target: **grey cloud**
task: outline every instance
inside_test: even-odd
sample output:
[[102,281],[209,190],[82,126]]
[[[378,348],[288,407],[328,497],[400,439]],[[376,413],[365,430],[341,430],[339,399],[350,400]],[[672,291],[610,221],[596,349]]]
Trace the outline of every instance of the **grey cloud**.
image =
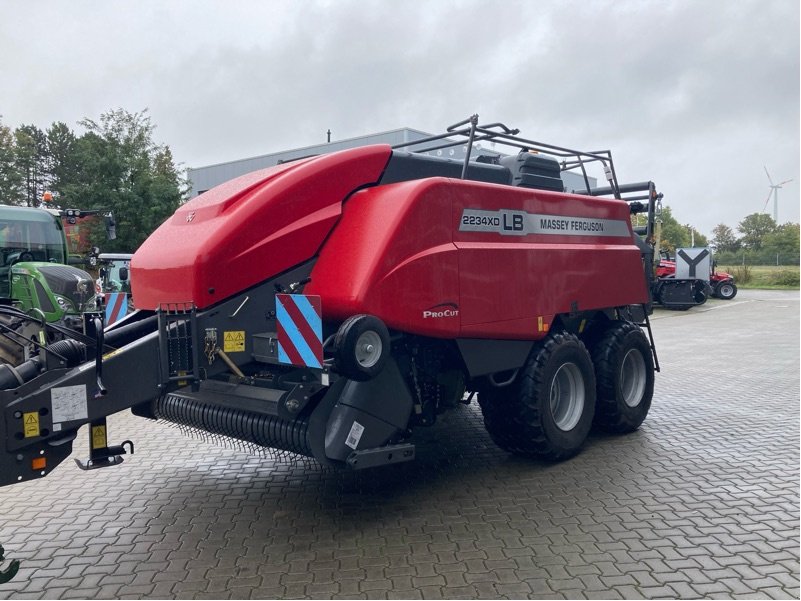
[[[781,220],[799,219],[799,7],[785,0],[637,2],[473,1],[405,2],[340,0],[336,2],[72,2],[68,4],[8,2],[0,6],[0,51],[6,59],[0,67],[5,92],[0,110],[7,125],[33,122],[44,128],[57,119],[71,124],[111,108],[150,109],[160,141],[170,143],[177,159],[195,167],[319,142],[330,127],[336,139],[405,126],[435,131],[476,111],[486,120],[505,121],[534,139],[586,149],[613,149],[620,174],[626,179],[655,179],[680,220],[693,223],[708,233],[719,221],[734,225],[747,214],[762,209],[768,188],[762,165],[767,164],[776,178],[796,180],[781,191]],[[30,44],[30,30],[59,31],[44,44]]]

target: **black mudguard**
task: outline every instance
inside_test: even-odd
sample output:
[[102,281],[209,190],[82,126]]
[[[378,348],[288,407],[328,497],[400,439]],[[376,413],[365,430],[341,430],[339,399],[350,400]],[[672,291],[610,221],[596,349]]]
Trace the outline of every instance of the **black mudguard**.
[[390,358],[382,372],[373,379],[366,382],[346,381],[328,419],[325,437],[325,455],[330,459],[337,461],[345,461],[354,450],[370,449],[386,445],[394,435],[407,429],[414,403],[411,392],[394,359]]

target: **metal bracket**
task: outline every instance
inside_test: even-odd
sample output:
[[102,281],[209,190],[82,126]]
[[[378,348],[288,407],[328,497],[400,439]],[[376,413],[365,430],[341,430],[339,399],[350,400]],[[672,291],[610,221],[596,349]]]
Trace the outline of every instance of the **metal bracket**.
[[170,303],[160,305],[157,312],[159,327],[159,349],[162,386],[171,382],[189,382],[196,384],[200,379],[199,367],[201,355],[196,345],[199,341],[196,310],[194,303]]
[[415,460],[415,445],[411,444],[397,444],[377,448],[354,451],[347,457],[346,461],[347,465],[353,469],[362,469]]
[[[124,461],[122,455],[127,453],[134,454],[134,447],[132,441],[126,440],[121,445],[108,447],[102,452],[98,452],[92,451],[90,458],[85,463],[77,458],[74,459],[79,468],[85,471],[118,465]],[[126,444],[130,447],[130,451],[126,451]]]
[[[134,454],[134,446],[132,441],[126,440],[120,445],[112,446],[108,446],[107,441],[107,421],[104,417],[90,423],[89,436],[90,457],[85,463],[77,458],[74,459],[79,468],[85,471],[118,465],[123,462],[122,455],[127,453]],[[130,450],[125,450],[127,445]]]

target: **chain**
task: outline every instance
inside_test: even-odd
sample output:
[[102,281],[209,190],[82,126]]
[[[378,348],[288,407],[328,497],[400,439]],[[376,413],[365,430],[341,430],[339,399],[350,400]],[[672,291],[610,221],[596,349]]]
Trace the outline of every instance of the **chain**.
[[208,364],[211,365],[216,357],[217,349],[217,329],[211,328],[205,331],[204,349],[204,353],[208,361]]

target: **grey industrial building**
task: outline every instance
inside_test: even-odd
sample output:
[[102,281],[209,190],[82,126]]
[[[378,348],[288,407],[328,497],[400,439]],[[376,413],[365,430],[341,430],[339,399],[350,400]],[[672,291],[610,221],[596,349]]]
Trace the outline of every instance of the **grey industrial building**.
[[[290,160],[373,144],[387,144],[392,145],[407,144],[430,137],[432,134],[410,128],[398,129],[284,151],[196,168],[189,168],[188,175],[191,187],[191,197],[196,196],[224,182],[245,174],[279,164]],[[467,144],[447,148],[429,151],[428,154],[462,162],[466,154]],[[562,172],[562,178],[567,190],[585,190],[584,179],[574,172]],[[473,148],[470,160],[475,160],[482,156],[498,156],[502,153],[478,143]],[[404,149],[412,152],[424,150],[431,144],[412,145]],[[590,178],[592,187],[597,184],[595,178]]]

